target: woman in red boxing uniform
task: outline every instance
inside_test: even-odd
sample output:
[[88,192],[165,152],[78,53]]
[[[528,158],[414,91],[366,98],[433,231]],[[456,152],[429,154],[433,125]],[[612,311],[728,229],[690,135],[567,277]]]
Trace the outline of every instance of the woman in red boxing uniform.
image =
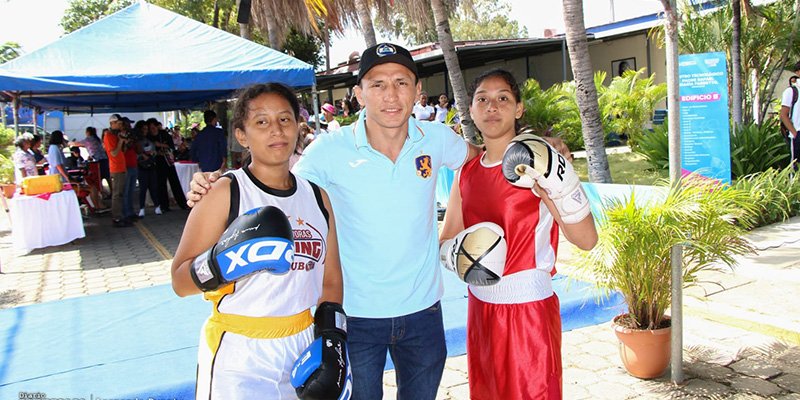
[[[562,399],[561,324],[558,299],[552,289],[551,278],[555,273],[555,264],[560,228],[567,239],[581,249],[591,249],[598,239],[595,225],[576,175],[570,176],[572,184],[567,190],[571,197],[584,197],[577,213],[570,207],[568,212],[561,205],[561,188],[550,189],[554,183],[532,178],[533,190],[512,185],[504,176],[502,164],[506,150],[520,132],[517,122],[524,112],[518,85],[510,72],[499,69],[485,72],[474,81],[470,109],[473,118],[484,139],[485,149],[481,155],[467,162],[458,173],[451,193],[441,239],[450,239],[466,228],[485,221],[497,224],[504,230],[507,246],[506,261],[502,278],[492,286],[469,286],[469,298],[467,352],[471,399]],[[553,149],[546,145],[543,150],[556,159],[560,157]],[[567,172],[574,174],[570,166]]]

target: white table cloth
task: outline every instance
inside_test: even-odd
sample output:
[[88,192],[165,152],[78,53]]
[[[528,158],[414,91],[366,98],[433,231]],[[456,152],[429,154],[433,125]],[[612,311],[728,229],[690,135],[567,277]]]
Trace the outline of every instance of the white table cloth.
[[190,191],[190,184],[192,177],[195,172],[201,172],[201,170],[198,163],[175,162],[175,166],[179,180],[183,189],[184,194]]
[[65,191],[50,194],[50,198],[46,200],[37,196],[29,196],[18,194],[11,199],[12,237],[13,247],[26,253],[34,249],[65,244],[79,238],[86,237],[77,197],[74,191],[70,190]]

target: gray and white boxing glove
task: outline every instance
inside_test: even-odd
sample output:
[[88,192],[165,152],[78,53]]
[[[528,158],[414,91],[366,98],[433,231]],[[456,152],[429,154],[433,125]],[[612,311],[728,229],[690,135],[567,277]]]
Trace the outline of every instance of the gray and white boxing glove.
[[519,187],[530,188],[538,195],[533,187],[536,182],[545,190],[555,205],[564,224],[574,224],[580,222],[589,215],[590,211],[589,201],[571,164],[559,153],[543,139],[533,134],[520,134],[513,139],[507,147],[503,158],[502,167],[504,176],[511,184]]

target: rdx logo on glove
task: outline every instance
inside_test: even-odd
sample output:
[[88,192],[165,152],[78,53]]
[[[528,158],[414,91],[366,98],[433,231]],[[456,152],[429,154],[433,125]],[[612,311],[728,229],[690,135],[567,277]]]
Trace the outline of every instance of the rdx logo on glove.
[[291,241],[281,238],[271,237],[269,238],[255,238],[240,243],[218,254],[216,259],[224,277],[231,276],[234,272],[238,276],[259,270],[265,270],[274,274],[284,274],[290,270],[294,254]]

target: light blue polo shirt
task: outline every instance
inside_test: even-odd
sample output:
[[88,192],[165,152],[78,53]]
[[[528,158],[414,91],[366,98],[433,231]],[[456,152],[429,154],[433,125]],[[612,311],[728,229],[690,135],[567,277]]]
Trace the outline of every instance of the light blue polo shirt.
[[435,205],[436,176],[441,165],[457,170],[463,164],[467,155],[467,143],[444,124],[409,119],[408,137],[395,163],[371,147],[367,139],[364,120],[366,113],[362,112],[356,123],[331,133],[318,136],[305,151],[293,169],[293,173],[316,183],[329,193],[335,215],[344,282],[344,308],[350,317],[385,318],[411,314],[433,305],[443,294],[441,267],[438,257],[438,235]]

